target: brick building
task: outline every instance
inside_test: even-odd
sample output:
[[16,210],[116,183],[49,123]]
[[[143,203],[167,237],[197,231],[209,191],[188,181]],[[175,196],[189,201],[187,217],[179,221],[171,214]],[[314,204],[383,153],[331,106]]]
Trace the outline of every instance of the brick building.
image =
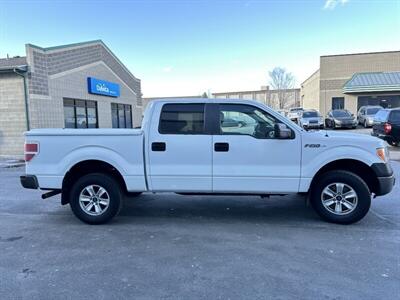
[[128,127],[138,126],[141,122],[142,106],[141,83],[122,63],[101,40],[47,48],[43,48],[30,44],[26,44],[26,56],[0,59],[0,155],[11,156],[23,154],[23,132],[30,128],[95,128]]
[[390,51],[386,52],[364,53],[320,56],[320,68],[301,84],[301,103],[305,108],[318,109],[324,116],[330,109],[346,109],[356,114],[359,108],[364,105],[378,105],[391,108],[396,107],[400,107],[400,51]]

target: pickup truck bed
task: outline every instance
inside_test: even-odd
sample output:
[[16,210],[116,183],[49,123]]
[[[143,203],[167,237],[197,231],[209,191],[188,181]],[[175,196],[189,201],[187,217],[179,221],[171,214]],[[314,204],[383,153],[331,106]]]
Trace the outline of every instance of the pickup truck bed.
[[83,161],[96,160],[107,163],[117,169],[124,179],[129,191],[143,191],[147,190],[145,177],[143,148],[144,150],[144,138],[143,131],[139,129],[94,129],[86,130],[64,129],[41,129],[39,130],[32,130],[26,133],[26,139],[31,141],[40,140],[39,153],[35,158],[35,163],[27,164],[27,171],[31,174],[35,174],[40,188],[47,189],[61,189],[64,177],[71,167]]

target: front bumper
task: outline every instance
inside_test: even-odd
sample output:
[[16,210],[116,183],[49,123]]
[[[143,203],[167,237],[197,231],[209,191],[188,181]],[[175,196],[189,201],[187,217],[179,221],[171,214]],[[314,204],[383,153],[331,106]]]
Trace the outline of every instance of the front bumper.
[[378,187],[377,185],[377,190],[375,191],[375,195],[379,196],[387,194],[392,191],[394,184],[395,186],[395,177],[393,173],[393,171],[390,164],[388,163],[376,163],[371,166],[371,167],[377,177]]
[[303,124],[303,128],[306,129],[322,129],[324,128],[324,124],[322,123],[310,123],[306,124]]
[[388,177],[378,177],[378,188],[375,194],[378,196],[384,195],[390,193],[393,188],[395,184],[395,178],[393,174],[392,176]]
[[32,175],[23,175],[25,176],[20,176],[20,181],[22,186],[27,189],[38,189],[39,187],[38,182],[36,176]]
[[355,123],[335,123],[335,128],[353,128],[357,126],[357,124]]

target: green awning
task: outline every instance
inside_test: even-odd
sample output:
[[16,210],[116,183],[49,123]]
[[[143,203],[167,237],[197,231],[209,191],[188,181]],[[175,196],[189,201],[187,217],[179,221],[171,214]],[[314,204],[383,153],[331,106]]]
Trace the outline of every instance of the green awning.
[[343,93],[351,93],[374,92],[379,92],[400,91],[400,72],[374,72],[370,73],[355,73],[351,79],[343,86]]

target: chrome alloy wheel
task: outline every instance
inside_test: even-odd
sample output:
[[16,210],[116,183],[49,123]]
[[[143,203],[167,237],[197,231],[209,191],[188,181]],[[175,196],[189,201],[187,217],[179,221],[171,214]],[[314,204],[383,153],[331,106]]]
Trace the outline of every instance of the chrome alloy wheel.
[[352,212],[357,207],[358,199],[357,194],[353,188],[347,184],[341,183],[335,182],[337,183],[332,183],[325,187],[321,194],[321,200],[324,207],[326,209],[330,212],[337,215],[346,215]]
[[104,213],[108,209],[110,201],[110,197],[107,191],[102,187],[98,185],[89,185],[84,188],[81,192],[79,198],[79,203],[82,210],[86,213],[92,216],[98,216]]

